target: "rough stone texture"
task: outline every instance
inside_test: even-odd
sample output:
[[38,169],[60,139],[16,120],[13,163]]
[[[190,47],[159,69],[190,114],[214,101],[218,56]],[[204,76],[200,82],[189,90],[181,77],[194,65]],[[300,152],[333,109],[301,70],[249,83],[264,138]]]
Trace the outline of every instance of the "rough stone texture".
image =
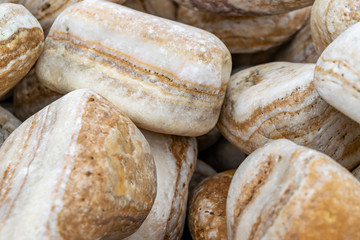
[[276,239],[321,240],[325,239],[332,240],[354,240],[360,238],[360,232],[357,227],[360,220],[360,184],[349,172],[327,156],[321,153],[295,144],[287,140],[275,140],[252,153],[237,170],[230,185],[228,198],[226,204],[226,216],[228,240],[243,240],[247,239],[256,240],[262,239],[267,240]]
[[188,194],[188,188],[190,180],[194,170],[197,158],[197,148],[195,138],[182,137],[160,134],[142,130],[143,133],[150,145],[152,154],[153,154],[157,172],[157,180],[158,184],[157,191],[157,195],[153,206],[147,218],[138,230],[125,240],[153,239],[181,239],[184,227]]
[[161,18],[142,13],[113,3],[102,1],[87,0],[73,5],[60,14],[53,25],[47,38],[44,51],[37,64],[36,71],[40,81],[49,88],[62,93],[81,88],[90,88],[108,99],[140,127],[151,131],[184,136],[197,136],[205,134],[213,128],[219,115],[231,69],[231,56],[224,44],[217,38],[208,32]]
[[150,211],[156,196],[156,170],[149,146],[143,135],[129,119],[123,115],[108,101],[92,91],[84,89],[71,92],[28,119],[10,135],[0,149],[0,239],[16,240],[25,238],[30,239],[72,239],[76,240],[103,239],[121,239],[135,232],[145,219]]
[[227,240],[226,225],[226,201],[228,194],[228,190],[233,176],[236,170],[225,171],[207,178],[195,189],[189,207],[189,227],[193,239],[220,240]]
[[249,154],[266,143],[274,139],[286,138],[298,144],[312,148],[328,155],[350,170],[359,165],[360,145],[360,125],[335,109],[321,98],[315,88],[313,79],[315,64],[302,64],[296,63],[274,62],[246,69],[235,74],[230,79],[224,103],[218,124],[219,131],[233,144],[245,153]]
[[316,89],[323,98],[331,105],[352,119],[359,123],[360,123],[360,44],[360,23],[357,23],[340,35],[334,42],[329,45],[321,55],[316,65],[314,81]]
[[44,45],[44,35],[41,27],[38,21],[32,16],[30,12],[20,5],[8,3],[4,4],[0,4],[0,30],[1,28],[0,37],[0,97],[3,96],[21,80],[29,71],[40,55]]
[[319,56],[329,44],[333,41],[343,32],[348,28],[354,24],[360,21],[360,2],[357,0],[316,0],[312,8],[311,17],[311,30],[315,48]]

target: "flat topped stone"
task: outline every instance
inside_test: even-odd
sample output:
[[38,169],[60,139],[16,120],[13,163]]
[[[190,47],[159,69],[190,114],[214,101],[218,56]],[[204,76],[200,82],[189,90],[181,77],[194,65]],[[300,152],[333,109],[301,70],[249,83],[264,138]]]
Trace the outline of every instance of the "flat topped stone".
[[136,11],[110,2],[89,0],[73,5],[60,14],[54,23],[46,40],[46,46],[42,55],[38,62],[36,71],[40,81],[49,88],[62,93],[81,88],[89,88],[96,91],[114,104],[140,127],[156,132],[188,136],[195,136],[204,134],[212,129],[216,123],[219,114],[231,68],[231,60],[230,53],[222,42],[215,36],[205,31],[185,25]]

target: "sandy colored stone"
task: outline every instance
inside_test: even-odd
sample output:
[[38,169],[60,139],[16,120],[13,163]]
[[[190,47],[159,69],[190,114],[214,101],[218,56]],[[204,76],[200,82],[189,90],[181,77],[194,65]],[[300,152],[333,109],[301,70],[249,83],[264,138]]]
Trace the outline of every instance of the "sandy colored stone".
[[290,42],[280,49],[276,57],[276,61],[283,61],[299,63],[314,63],[318,60],[319,56],[316,51],[314,46],[311,34],[310,23],[310,18],[302,29],[298,32]]
[[197,158],[197,150],[195,138],[182,137],[160,134],[142,130],[143,134],[150,145],[152,154],[153,154],[157,172],[157,193],[154,204],[147,218],[138,230],[125,240],[154,239],[181,239],[183,231],[186,213],[186,209],[188,196],[188,188],[190,180],[194,170]]
[[3,96],[21,80],[29,71],[40,55],[44,44],[44,35],[39,23],[31,14],[31,13],[22,6],[17,4],[6,3],[4,4],[0,4],[0,57],[0,97]]
[[156,196],[156,170],[149,146],[144,137],[134,124],[108,101],[94,92],[82,89],[70,93],[51,104],[28,119],[10,135],[0,149],[0,239],[14,240],[25,239],[55,239],[80,240],[103,239],[121,239],[135,232],[147,216],[150,211]]
[[49,104],[53,102],[63,95],[49,89],[43,85],[39,82],[35,73],[34,67],[22,80],[19,84],[17,84],[15,88],[13,97],[15,114],[22,122]]
[[358,123],[360,123],[360,51],[360,23],[357,23],[348,29],[330,44],[321,55],[320,58],[316,64],[314,81],[316,89],[323,98],[331,105]]
[[47,38],[45,49],[36,66],[36,71],[40,81],[50,89],[62,93],[81,88],[90,88],[108,99],[140,127],[156,132],[185,136],[197,136],[205,134],[213,128],[219,115],[231,69],[231,56],[224,44],[217,38],[208,32],[158,17],[142,13],[110,2],[90,0],[86,0],[71,6],[61,13],[53,25]]
[[[82,1],[83,0],[0,0],[0,3],[12,3],[21,4],[24,6],[37,18],[45,32],[47,34],[56,17],[69,6],[75,3]],[[122,3],[127,0],[106,0],[117,3]]]
[[21,121],[19,120],[12,114],[4,108],[0,106],[0,146],[2,145],[7,138],[21,123]]
[[255,0],[191,0],[174,0],[178,3],[190,8],[200,11],[213,13],[225,15],[271,15],[285,13],[290,11],[312,5],[314,0]]
[[228,194],[228,190],[233,176],[236,170],[231,170],[225,172],[219,173],[205,179],[194,191],[189,207],[189,226],[192,237],[192,239],[197,240],[203,239],[210,240],[227,240],[226,219],[226,201]]
[[229,188],[226,209],[227,234],[229,240],[235,239],[239,240],[248,239],[257,240],[262,239],[266,240],[275,239],[321,240],[325,239],[330,240],[354,240],[360,238],[360,232],[357,227],[360,220],[360,184],[349,172],[327,156],[319,152],[295,144],[287,140],[276,140],[253,152],[236,171]]
[[315,64],[306,64],[279,62],[275,62],[257,66],[240,71],[231,77],[218,125],[220,132],[233,144],[245,153],[249,154],[266,143],[274,139],[286,138],[296,143],[319,151],[328,155],[350,170],[359,165],[360,145],[360,125],[349,118],[334,108],[321,98],[315,88],[313,80]]
[[285,42],[303,26],[308,18],[311,10],[310,8],[306,8],[278,15],[266,16],[225,16],[217,14],[205,13],[200,12],[183,7],[178,7],[177,21],[203,29],[212,33],[219,37],[223,41],[230,51],[232,53],[252,53],[266,50],[279,45]]
[[311,17],[311,30],[315,48],[319,56],[329,44],[333,41],[343,32],[348,28],[354,24],[360,21],[360,2],[357,0],[316,0],[312,8]]

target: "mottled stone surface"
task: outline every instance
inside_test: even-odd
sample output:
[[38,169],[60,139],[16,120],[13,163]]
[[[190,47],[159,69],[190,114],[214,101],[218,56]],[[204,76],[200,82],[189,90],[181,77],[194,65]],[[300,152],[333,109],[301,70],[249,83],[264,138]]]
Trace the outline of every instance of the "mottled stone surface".
[[357,227],[360,220],[360,183],[349,172],[327,156],[319,152],[295,144],[287,140],[275,140],[252,153],[236,171],[229,188],[229,193],[226,204],[226,218],[228,239],[247,240],[272,239],[327,240],[340,240],[344,239],[353,240],[360,238],[360,233]]
[[0,149],[0,238],[11,240],[27,238],[32,239],[105,239],[121,239],[135,232],[146,218],[152,207],[156,194],[156,170],[149,146],[144,137],[134,124],[108,101],[94,92],[85,89],[71,92],[28,119],[10,135]]
[[222,134],[233,144],[245,153],[249,154],[266,143],[274,139],[286,138],[298,144],[315,149],[328,155],[350,170],[359,165],[360,143],[360,125],[334,108],[321,98],[315,88],[313,79],[314,75],[315,64],[306,64],[279,62],[274,62],[245,69],[233,75],[230,80],[220,118],[217,126]]

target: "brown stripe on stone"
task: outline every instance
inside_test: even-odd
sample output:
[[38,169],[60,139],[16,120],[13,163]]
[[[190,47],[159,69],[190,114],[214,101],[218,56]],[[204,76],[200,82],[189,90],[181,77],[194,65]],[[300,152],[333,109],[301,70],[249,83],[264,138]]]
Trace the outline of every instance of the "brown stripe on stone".
[[[169,148],[170,151],[176,160],[177,176],[175,186],[175,191],[172,200],[170,213],[166,223],[165,231],[164,240],[168,240],[172,239],[169,230],[175,230],[170,228],[174,227],[170,225],[170,221],[173,220],[174,212],[178,211],[183,208],[175,204],[175,200],[179,199],[184,192],[188,190],[183,188],[188,186],[187,184],[183,185],[180,184],[180,181],[183,167],[186,162],[187,157],[187,153],[190,146],[190,139],[183,137],[175,136],[171,136],[172,140],[171,144]],[[178,223],[181,217],[181,214],[175,214],[177,217],[175,222]],[[179,201],[180,205],[184,205],[186,200],[182,199]],[[184,199],[186,195],[184,193],[183,197]],[[178,228],[178,224],[176,224],[176,229]],[[189,180],[189,178],[185,178]],[[179,233],[179,229],[177,232]],[[193,171],[188,171],[191,172]]]
[[[42,135],[43,135],[45,127],[47,123],[47,116],[49,112],[49,108],[47,108],[46,111],[44,119],[39,123],[41,124],[38,131],[34,132],[37,133],[36,144],[31,150],[32,150],[30,155],[29,158],[26,170],[27,170],[20,187],[16,194],[16,195],[12,200],[11,198],[11,203],[9,208],[6,213],[6,210],[5,212],[5,216],[1,222],[5,222],[9,216],[11,212],[18,197],[22,191],[23,188],[27,180],[29,172],[29,169],[36,156],[36,153],[40,145],[40,140]],[[37,114],[32,123],[32,125],[29,131],[29,136],[26,141],[27,142],[28,142],[30,138],[32,135],[32,129],[37,123],[36,118]],[[0,205],[1,203],[11,189],[12,188],[8,187],[6,192],[0,201]],[[23,151],[22,154],[17,165],[22,161],[24,161],[23,158]],[[11,183],[12,185],[12,180],[14,176],[14,172],[18,168],[16,167],[11,177]],[[27,147],[27,143],[25,143],[24,149],[28,148]],[[42,119],[37,119],[40,120]]]
[[[287,107],[293,105],[293,106],[300,105],[307,99],[314,96],[314,86],[312,82],[306,89],[302,90],[294,90],[289,96],[275,100],[270,104],[264,107],[260,107],[253,111],[250,117],[243,122],[238,122],[232,117],[231,113],[234,108],[230,105],[235,104],[234,103],[226,99],[222,108],[220,118],[218,124],[220,130],[222,131],[226,128],[235,130],[229,132],[242,132],[246,129],[250,129],[254,124],[261,121],[263,125],[265,121],[264,116],[266,116],[273,112],[276,109],[286,108]],[[294,115],[302,111],[306,108],[310,108],[317,101],[319,101],[319,96],[317,96],[309,105],[292,112],[288,111],[282,111],[276,114],[278,115],[285,114],[290,114]],[[250,151],[245,149],[241,149],[248,154],[256,149]],[[282,138],[286,136],[283,135],[279,135],[278,138]],[[256,130],[251,136],[257,132]],[[250,142],[248,140],[243,142]],[[234,137],[238,138],[235,134]],[[273,118],[277,116],[275,115]]]
[[[36,19],[37,17],[38,21],[42,21],[45,19],[50,18],[50,16],[58,15],[61,12],[69,5],[70,0],[62,0],[61,3],[61,4],[58,5],[58,7],[54,8],[51,7],[50,3],[47,2],[46,4],[48,4],[46,7],[46,5],[42,7],[41,12],[45,13],[41,16],[38,15],[40,14],[36,14]],[[50,9],[50,11],[46,11],[46,10]],[[59,1],[56,2],[60,3],[61,2]]]
[[[226,91],[223,88],[219,89],[210,85],[200,84],[195,84],[179,78],[173,74],[155,66],[149,65],[119,51],[104,46],[99,43],[89,42],[79,37],[72,34],[52,30],[52,31],[48,37],[47,44],[51,41],[54,48],[61,44],[57,42],[65,42],[66,49],[73,52],[79,51],[81,48],[83,52],[89,52],[89,48],[96,56],[100,56],[104,59],[101,61],[128,73],[136,77],[142,77],[142,79],[156,84],[157,80],[167,85],[167,87],[177,90],[181,89],[182,92],[186,92],[194,97],[198,95],[202,95],[217,96],[222,94]],[[148,77],[145,80],[144,77],[149,75],[156,76],[156,81],[152,80]],[[148,69],[142,68],[136,65],[143,65],[148,67]],[[111,53],[111,52],[116,53],[124,58],[118,57]],[[97,46],[97,48],[88,46],[91,44]],[[131,61],[124,59],[126,58],[131,59]],[[188,88],[187,85],[189,85],[193,88]]]
[[[1,190],[2,194],[0,197],[0,205],[2,204],[7,195],[11,189],[11,185],[12,185],[15,172],[17,170],[18,166],[23,158],[24,151],[22,151],[20,157],[16,163],[15,163],[13,168],[11,168],[12,166],[11,162],[9,163],[0,182],[0,189],[5,190],[3,189],[7,189],[3,192]],[[29,134],[25,136],[23,134],[24,140],[22,146],[19,147],[19,149],[24,150],[28,147],[28,143],[32,135],[37,122],[37,115],[35,115],[34,119],[32,122],[29,130]]]
[[[67,148],[64,160],[63,168],[60,174],[59,174],[57,183],[55,186],[53,193],[54,195],[53,200],[51,205],[51,209],[49,213],[48,220],[46,223],[47,235],[48,233],[51,237],[51,226],[50,228],[51,215],[54,213],[55,209],[56,200],[59,199],[59,190],[61,186],[61,185],[64,181],[64,178],[65,172],[71,159],[71,152],[70,148],[72,147],[74,142],[76,142],[77,132],[73,132],[70,142],[68,144],[68,148]],[[79,103],[77,109],[76,108],[76,113],[80,114],[82,110],[82,104]],[[49,105],[50,108],[53,105]]]
[[[74,165],[67,182],[63,198],[63,207],[58,216],[58,229],[62,239],[96,239],[111,235],[121,239],[129,235],[141,226],[152,206],[155,197],[156,189],[150,179],[156,179],[155,169],[149,168],[149,162],[153,158],[148,154],[142,155],[142,144],[131,137],[133,129],[129,126],[130,121],[121,116],[119,112],[103,99],[95,99],[91,96],[86,104],[81,120],[82,124],[77,141],[76,151],[74,155]],[[149,169],[146,174],[138,169]],[[139,155],[144,157],[139,160]]]
[[[24,77],[34,64],[39,56],[43,48],[43,44],[44,38],[42,30],[36,27],[30,29],[24,28],[20,28],[7,39],[0,42],[0,51],[1,55],[0,60],[0,69],[5,71],[0,71],[0,79],[4,79],[3,80],[0,86],[0,95],[6,92],[16,84],[23,77]],[[13,64],[9,69],[5,70],[4,70],[11,63]],[[23,60],[19,58],[25,55],[26,56]]]
[[[251,240],[260,239],[265,236],[267,232],[273,225],[282,210],[286,207],[294,193],[299,188],[299,184],[293,179],[282,195],[280,196],[278,200],[274,201],[273,202],[272,206],[268,212],[262,212],[262,215],[258,217],[258,221],[254,224],[252,228],[248,239]],[[303,151],[296,150],[290,158],[290,161],[295,161]],[[303,160],[304,166],[309,164],[309,163],[313,158],[312,156]]]
[[0,69],[4,68],[12,61],[27,53],[27,52],[37,48],[39,44],[39,42],[43,42],[44,39],[43,34],[41,29],[37,27],[29,29],[30,28],[20,28],[15,32],[11,36],[5,40],[0,40],[0,52],[1,54]]
[[267,157],[266,161],[262,162],[258,167],[258,171],[253,174],[256,174],[252,180],[246,185],[245,185],[241,191],[241,195],[234,210],[234,218],[235,216],[234,222],[232,228],[234,228],[239,225],[239,222],[243,213],[246,209],[256,197],[259,193],[261,188],[266,182],[276,164],[282,160],[282,156],[275,156],[270,153]]
[[[317,64],[315,68],[316,73],[319,74],[327,76],[325,75],[330,75],[336,79],[340,81],[338,82],[333,82],[338,85],[339,85],[341,81],[344,85],[346,85],[350,87],[354,90],[360,93],[360,89],[353,83],[349,82],[344,76],[344,74],[340,74],[336,72],[333,68],[326,70],[319,65]],[[340,64],[345,67],[347,71],[352,73],[355,74],[360,80],[360,73],[358,72],[349,65],[345,63],[342,59],[338,59],[334,60],[326,59],[324,57],[320,57],[323,62],[329,62],[334,64]],[[323,80],[319,75],[318,80],[323,81]]]

